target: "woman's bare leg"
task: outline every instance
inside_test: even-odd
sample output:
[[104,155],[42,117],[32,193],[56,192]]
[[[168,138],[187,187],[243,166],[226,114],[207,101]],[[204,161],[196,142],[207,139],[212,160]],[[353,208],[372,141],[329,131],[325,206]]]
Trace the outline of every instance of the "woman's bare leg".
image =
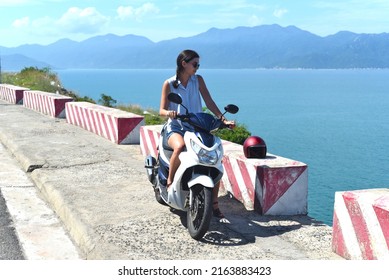
[[168,187],[172,184],[174,177],[175,174],[180,164],[179,155],[182,151],[184,149],[185,145],[183,138],[180,134],[176,133],[174,133],[169,137],[168,142],[169,146],[173,149],[173,153],[171,157],[170,162],[169,173],[167,181],[167,187]]

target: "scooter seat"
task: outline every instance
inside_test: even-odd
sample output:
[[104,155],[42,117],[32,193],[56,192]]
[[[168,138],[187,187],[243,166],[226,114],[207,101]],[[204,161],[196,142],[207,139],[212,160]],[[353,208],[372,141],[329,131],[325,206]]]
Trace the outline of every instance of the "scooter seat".
[[165,126],[161,132],[161,134],[163,138],[162,145],[164,150],[170,151],[174,151],[173,150],[168,144],[168,140],[166,136],[167,136],[167,130],[165,128]]

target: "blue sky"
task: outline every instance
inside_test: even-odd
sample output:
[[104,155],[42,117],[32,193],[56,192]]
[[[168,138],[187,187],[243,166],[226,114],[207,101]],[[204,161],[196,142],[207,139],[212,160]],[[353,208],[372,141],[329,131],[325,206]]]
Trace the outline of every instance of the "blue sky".
[[213,27],[224,29],[240,26],[252,26],[268,24],[278,24],[282,26],[293,25],[318,35],[325,36],[344,30],[360,33],[376,33],[389,32],[389,0],[346,0],[342,1],[330,0],[271,0],[265,1],[255,0],[182,0],[178,1],[160,0],[121,0],[117,1],[99,0],[0,0],[0,46],[11,47],[27,44],[36,44],[46,45],[63,38],[79,41],[98,35],[113,33],[118,35],[133,34],[147,37],[155,42],[180,37],[188,37],[204,32]]

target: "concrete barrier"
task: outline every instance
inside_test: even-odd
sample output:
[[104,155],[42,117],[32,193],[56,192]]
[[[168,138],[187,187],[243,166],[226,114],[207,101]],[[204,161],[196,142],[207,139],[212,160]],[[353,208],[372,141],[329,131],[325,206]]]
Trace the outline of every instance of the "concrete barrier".
[[65,118],[65,103],[69,102],[74,100],[70,97],[58,94],[41,91],[33,90],[24,91],[23,106],[49,116],[57,118]]
[[344,258],[354,260],[367,260],[382,259],[389,260],[389,189],[370,189],[366,190],[361,190],[341,192],[336,192],[335,197],[333,223],[332,246],[333,251]]
[[21,87],[13,85],[5,84],[0,84],[0,99],[4,100],[7,102],[14,104],[23,104],[24,91],[29,90],[28,88]]
[[[247,210],[255,210],[264,215],[284,215],[307,214],[308,171],[307,165],[303,163],[274,155],[270,154],[264,159],[248,159],[244,156],[242,146],[228,141],[223,141],[224,155],[223,164],[225,171],[222,180],[222,187],[229,192],[238,200],[242,202]],[[157,153],[158,138],[160,134],[161,126],[142,126],[140,132],[140,141],[141,151],[144,156],[150,154],[155,157]]]
[[151,155],[156,158],[158,153],[157,148],[160,135],[160,131],[161,131],[163,126],[161,125],[154,125],[152,126],[142,126],[140,129],[140,146],[141,152],[143,156]]
[[228,180],[223,180],[223,187],[228,191],[233,194],[235,198],[242,202],[247,210],[255,210],[264,215],[286,215],[307,214],[308,174],[308,169],[307,165],[301,162],[282,157],[268,153],[265,159],[249,159],[244,156],[242,146],[228,141],[223,141],[224,152],[225,156],[223,163]]
[[78,126],[105,138],[117,144],[139,144],[140,139],[139,132],[141,126],[144,125],[144,117],[142,116],[120,110],[99,105],[87,102],[68,102],[66,105],[66,118],[68,123]]

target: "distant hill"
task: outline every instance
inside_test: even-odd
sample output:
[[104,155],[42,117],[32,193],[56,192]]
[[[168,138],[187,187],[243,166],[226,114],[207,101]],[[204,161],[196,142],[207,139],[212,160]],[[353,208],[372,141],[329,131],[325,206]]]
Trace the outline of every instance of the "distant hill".
[[31,61],[40,61],[55,68],[174,68],[177,55],[181,50],[189,48],[194,49],[201,55],[201,64],[206,68],[389,68],[389,34],[358,34],[344,31],[325,37],[321,37],[293,26],[283,27],[276,25],[262,25],[254,27],[239,27],[232,29],[219,29],[213,28],[196,36],[167,40],[155,43],[144,37],[132,35],[120,36],[109,34],[102,36],[97,36],[80,42],[64,39],[46,46],[38,45],[24,45],[13,48],[0,47],[4,59],[9,55],[21,55],[25,57],[25,62],[21,63],[21,56],[18,63],[7,58],[7,64],[3,63],[3,68],[25,65],[30,66]]
[[17,72],[26,67],[26,66],[30,66],[40,68],[40,69],[45,68],[53,68],[52,66],[44,62],[38,61],[20,54],[12,54],[10,55],[6,55],[1,57],[1,64],[2,70],[5,70],[13,72]]

